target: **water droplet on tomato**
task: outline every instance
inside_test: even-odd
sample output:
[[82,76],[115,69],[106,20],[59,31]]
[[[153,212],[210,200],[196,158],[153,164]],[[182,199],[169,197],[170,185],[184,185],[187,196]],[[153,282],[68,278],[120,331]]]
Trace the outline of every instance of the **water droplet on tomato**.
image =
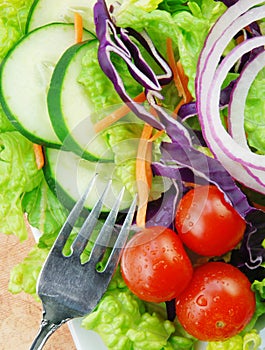
[[234,316],[234,310],[233,309],[229,309],[228,312],[229,316]]
[[207,306],[208,303],[206,297],[205,299],[204,295],[200,295],[196,300],[197,305],[200,306],[204,307]]
[[190,220],[188,224],[189,226],[190,227],[191,227],[195,224],[191,221]]
[[190,312],[189,311],[187,317],[188,315],[188,319],[193,320],[194,319],[194,315]]

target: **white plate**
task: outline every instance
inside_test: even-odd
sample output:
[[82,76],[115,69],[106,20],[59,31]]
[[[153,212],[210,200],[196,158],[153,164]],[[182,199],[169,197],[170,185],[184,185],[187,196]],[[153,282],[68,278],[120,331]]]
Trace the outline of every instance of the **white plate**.
[[[92,349],[103,350],[108,350],[107,348],[98,334],[92,331],[85,330],[85,329],[81,327],[82,318],[72,320],[68,323],[72,336],[76,346],[77,350],[88,350]],[[262,343],[259,349],[264,350],[265,348],[265,316],[259,323],[258,327],[257,327],[262,339]],[[196,345],[196,350],[202,350],[206,349],[206,343],[198,342]]]

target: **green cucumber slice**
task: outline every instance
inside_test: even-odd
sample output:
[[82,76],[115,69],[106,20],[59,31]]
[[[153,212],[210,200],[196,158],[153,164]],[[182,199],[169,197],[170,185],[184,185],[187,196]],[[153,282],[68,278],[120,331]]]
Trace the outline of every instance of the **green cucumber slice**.
[[[55,149],[47,148],[45,151],[46,163],[45,161],[44,173],[47,183],[61,202],[66,208],[71,209],[80,196],[84,191],[95,174],[98,174],[93,188],[87,200],[85,207],[89,210],[91,210],[102,192],[110,180],[112,180],[110,188],[104,202],[104,206],[102,212],[109,212],[116,198],[123,186],[119,178],[115,174],[115,163],[104,163],[90,162],[82,158],[71,152]],[[120,210],[121,211],[128,208],[132,200],[131,194],[126,189],[121,203]]]
[[[53,22],[74,23],[74,13],[77,12],[83,17],[84,28],[88,29],[92,29],[93,25],[93,6],[96,1],[97,0],[35,0],[31,8],[28,18],[26,26],[26,31],[28,32],[33,30],[37,28]],[[91,19],[90,23],[88,19]]]
[[[52,147],[61,147],[61,142],[54,131],[49,117],[47,105],[47,91],[54,68],[60,57],[67,48],[73,45],[75,41],[74,24],[53,23],[35,30],[23,37],[7,55],[2,64],[0,74],[0,101],[5,113],[12,123],[16,126],[18,130],[33,142],[38,143]],[[85,31],[84,34],[85,39],[91,39],[91,34]]]
[[97,40],[91,40],[91,41],[74,45],[65,51],[56,65],[52,76],[47,98],[49,115],[55,132],[63,144],[64,149],[69,150],[90,161],[108,161],[113,160],[113,153],[108,147],[106,142],[101,135],[94,132],[93,124],[90,118],[93,112],[93,106],[91,106],[89,100],[83,87],[77,80],[80,73],[82,60],[90,46],[96,45]]

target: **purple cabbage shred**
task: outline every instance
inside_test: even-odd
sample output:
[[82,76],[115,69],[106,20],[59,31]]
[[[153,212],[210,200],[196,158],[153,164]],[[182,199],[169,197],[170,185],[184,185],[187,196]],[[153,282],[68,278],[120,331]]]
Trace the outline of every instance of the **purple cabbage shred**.
[[[168,227],[173,227],[176,206],[179,199],[187,189],[184,183],[191,182],[198,184],[214,184],[223,192],[227,201],[231,203],[238,212],[247,222],[247,228],[241,246],[232,252],[231,263],[239,268],[251,279],[258,272],[259,278],[265,278],[265,269],[260,266],[265,260],[265,250],[262,243],[265,238],[265,212],[254,208],[250,205],[246,196],[240,189],[230,175],[217,160],[202,153],[197,148],[201,143],[196,134],[183,124],[181,120],[174,119],[161,107],[157,104],[156,99],[164,99],[161,95],[161,86],[170,82],[172,78],[172,73],[166,62],[158,52],[146,32],[139,34],[131,28],[122,29],[116,26],[109,13],[104,0],[97,0],[94,9],[94,14],[97,36],[99,40],[98,61],[105,74],[112,82],[117,92],[121,98],[138,117],[158,130],[165,130],[171,141],[161,143],[161,160],[152,164],[153,173],[157,176],[162,176],[172,179],[173,186],[159,200],[149,203],[147,215],[147,226],[162,225]],[[125,61],[132,76],[145,90],[147,101],[156,111],[157,118],[148,111],[144,105],[137,104],[127,93],[121,78],[111,60],[111,53],[117,54]],[[149,53],[165,73],[157,76],[142,56],[139,49],[130,36],[137,40]],[[193,102],[182,107],[180,111],[180,119],[184,120],[190,116],[196,114],[196,107]],[[222,91],[221,96],[220,107],[227,105],[234,81]],[[259,31],[254,23],[252,29],[253,35],[258,35]],[[236,1],[225,0],[226,6],[232,6]]]

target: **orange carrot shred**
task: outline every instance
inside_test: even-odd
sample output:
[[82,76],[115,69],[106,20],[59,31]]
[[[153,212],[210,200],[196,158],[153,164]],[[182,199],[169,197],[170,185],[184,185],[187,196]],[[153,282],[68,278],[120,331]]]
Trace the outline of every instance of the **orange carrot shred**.
[[[123,106],[119,108],[112,113],[107,116],[95,124],[94,127],[95,132],[97,133],[105,129],[111,125],[115,122],[119,120],[123,117],[130,112],[130,108],[126,105],[123,105]],[[141,103],[145,101],[146,99],[145,93],[143,92],[140,93],[140,94],[136,96],[133,100],[136,102]]]
[[136,224],[140,227],[145,227],[146,213],[150,190],[152,182],[152,172],[151,168],[152,152],[152,144],[148,141],[152,135],[153,127],[146,123],[143,128],[141,138],[140,137],[138,148],[136,160],[136,180],[138,196],[138,208],[136,218]]
[[156,140],[165,133],[165,130],[160,130],[156,132],[148,141],[150,143]]
[[182,104],[190,102],[192,100],[192,96],[188,88],[188,77],[186,76],[183,68],[180,61],[175,62],[175,58],[172,44],[172,40],[169,38],[167,38],[166,42],[168,61],[173,73],[173,77],[175,85],[177,89],[179,96],[182,97],[174,112],[174,113],[178,114],[177,113]]
[[167,38],[166,42],[167,54],[169,65],[173,73],[173,77],[175,85],[178,91],[180,96],[184,95],[183,94],[182,87],[175,59],[172,43],[172,40],[169,38]]
[[183,90],[183,96],[185,103],[189,102],[192,100],[192,96],[188,88],[188,78],[185,74],[183,67],[180,61],[180,59],[176,64],[178,72],[182,86]]
[[75,42],[78,43],[82,42],[83,38],[83,19],[81,15],[77,12],[74,13],[74,18],[75,36]]
[[185,101],[184,98],[182,98],[177,105],[174,110],[173,114],[176,116],[177,115],[180,108],[184,103],[185,105]]
[[42,169],[44,165],[44,158],[43,149],[41,145],[33,143],[33,148],[35,156],[37,167],[38,169]]

